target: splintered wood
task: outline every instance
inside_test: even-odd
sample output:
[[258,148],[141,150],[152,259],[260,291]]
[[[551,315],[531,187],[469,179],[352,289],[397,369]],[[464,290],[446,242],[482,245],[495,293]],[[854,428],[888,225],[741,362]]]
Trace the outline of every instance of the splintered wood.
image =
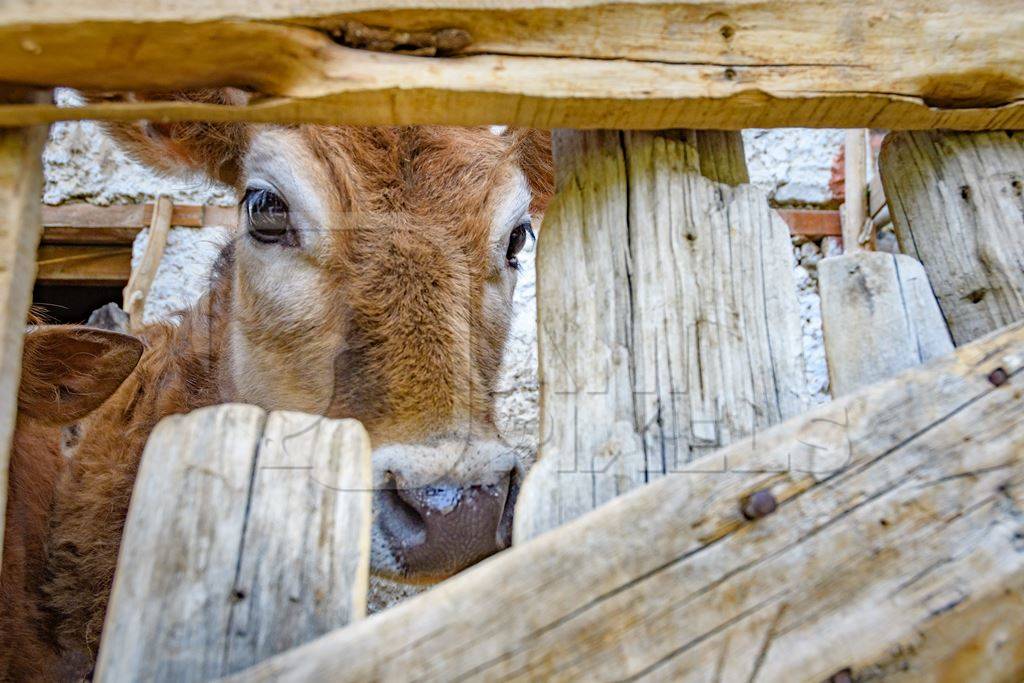
[[566,522],[632,488],[685,468],[690,461],[801,412],[805,408],[802,341],[788,227],[769,207],[764,193],[748,184],[732,187],[707,180],[699,171],[712,165],[700,159],[694,133],[559,132],[555,136],[557,195],[546,215],[537,252],[537,278],[542,441],[538,462],[525,482],[516,511],[515,537],[518,542]]
[[[850,395],[731,446],[547,534],[512,549],[406,603],[275,658],[237,676],[238,681],[570,680],[821,681],[847,670],[853,679],[1019,681],[1024,669],[1024,322],[931,363]],[[741,501],[765,489],[778,501],[776,511],[751,522],[741,514]]]
[[[129,90],[156,92],[223,86],[248,88],[262,95],[247,105],[232,107],[159,102],[104,103],[80,108],[0,106],[0,126],[76,117],[155,121],[208,119],[377,125],[429,124],[636,129],[694,128],[723,129],[793,126],[906,129],[1024,129],[1024,52],[1019,48],[1024,22],[1018,0],[918,0],[894,3],[889,0],[828,0],[706,3],[698,0],[656,0],[649,2],[542,0],[502,3],[455,0],[302,0],[295,2],[239,0],[6,0],[0,4],[0,82],[40,86],[70,86],[99,91]],[[353,49],[338,43],[418,54],[455,54],[452,58],[418,57]]]
[[880,155],[880,169],[892,220],[902,251],[920,260],[926,269],[955,343],[962,344],[1024,317],[1024,135],[1003,133],[979,134],[922,132],[887,135]]
[[372,478],[367,434],[357,422],[288,412],[265,413],[255,406],[225,405],[167,418],[158,425],[146,445],[128,516],[96,670],[97,681],[205,681],[234,672],[364,616],[368,580]]

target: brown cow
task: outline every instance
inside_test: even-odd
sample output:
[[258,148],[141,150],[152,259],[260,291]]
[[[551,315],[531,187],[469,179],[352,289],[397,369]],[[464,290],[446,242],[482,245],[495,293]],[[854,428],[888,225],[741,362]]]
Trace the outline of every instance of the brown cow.
[[59,652],[40,592],[44,574],[46,537],[55,487],[66,460],[61,452],[61,427],[80,420],[107,399],[135,367],[142,354],[142,343],[129,336],[77,326],[39,326],[26,333],[15,427],[12,442],[0,588],[0,681],[54,680]]
[[[515,494],[532,455],[514,451],[500,440],[493,423],[493,392],[506,341],[520,250],[531,235],[531,217],[542,211],[551,191],[549,137],[536,131],[432,127],[376,128],[226,124],[137,125],[113,128],[116,138],[141,161],[164,172],[199,171],[235,186],[241,199],[238,233],[221,254],[204,298],[175,325],[157,325],[141,333],[149,347],[139,366],[110,402],[87,420],[85,434],[58,497],[49,591],[54,609],[62,615],[62,642],[96,653],[130,494],[145,441],[159,418],[212,404],[233,401],[361,420],[373,438],[376,485],[371,569],[375,574],[414,583],[436,582],[508,545]],[[222,91],[201,95],[209,101],[232,101],[238,94]]]

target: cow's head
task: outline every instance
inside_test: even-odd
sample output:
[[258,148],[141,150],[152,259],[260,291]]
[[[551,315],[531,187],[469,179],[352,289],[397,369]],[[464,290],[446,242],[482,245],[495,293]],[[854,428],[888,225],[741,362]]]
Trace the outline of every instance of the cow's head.
[[[380,575],[425,583],[443,578],[509,544],[513,499],[532,454],[517,452],[501,441],[493,425],[493,394],[507,336],[520,253],[552,190],[548,136],[537,131],[436,127],[379,128],[221,124],[142,125],[113,128],[113,132],[141,161],[164,171],[199,171],[235,187],[240,199],[239,231],[221,259],[220,289],[231,289],[210,307],[223,312],[227,398],[263,406],[360,419],[371,435],[376,483],[373,570]],[[205,98],[227,102],[237,95],[220,91]]]

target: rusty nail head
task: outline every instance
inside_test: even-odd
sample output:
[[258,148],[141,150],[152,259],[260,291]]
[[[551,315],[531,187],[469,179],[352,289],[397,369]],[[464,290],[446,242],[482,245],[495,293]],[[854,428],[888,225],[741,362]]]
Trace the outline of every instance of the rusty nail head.
[[1003,367],[998,367],[988,375],[988,380],[993,386],[998,387],[1006,383],[1009,378],[1007,371]]
[[776,510],[777,506],[777,502],[773,494],[767,489],[763,489],[752,494],[742,501],[741,510],[744,517],[749,520],[760,519],[770,514]]

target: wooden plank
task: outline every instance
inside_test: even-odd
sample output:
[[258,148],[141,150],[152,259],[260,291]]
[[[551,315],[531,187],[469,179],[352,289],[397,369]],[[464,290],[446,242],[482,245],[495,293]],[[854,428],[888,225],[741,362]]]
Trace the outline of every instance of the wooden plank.
[[723,131],[706,130],[702,131],[690,131],[689,136],[693,137],[696,145],[701,174],[713,181],[735,186],[750,182],[742,136],[739,131]]
[[844,150],[844,201],[842,217],[842,224],[844,251],[849,255],[862,250],[874,251],[873,225],[867,227],[867,184],[866,180],[867,148],[866,131],[861,129],[846,130]]
[[963,344],[1024,316],[1024,135],[999,133],[980,135],[949,133],[888,134],[881,150],[880,169],[893,223],[902,251],[920,260],[926,269],[955,342]]
[[[132,245],[137,234],[151,221],[152,204],[134,205],[97,206],[85,204],[67,204],[55,206],[42,205],[43,225],[42,245]],[[776,212],[789,225],[791,235],[802,235],[814,238],[829,236],[841,237],[840,214],[835,210],[777,208]],[[233,207],[186,205],[174,204],[172,227],[222,227],[233,229],[237,224],[237,209]],[[714,178],[715,170],[702,165],[701,173]],[[740,168],[740,182],[747,182],[745,164]],[[742,138],[737,148],[742,155]],[[706,160],[709,155],[701,153],[701,158]]]
[[[1024,128],[1024,59],[1018,45],[1024,22],[1013,0],[910,2],[895,6],[885,0],[752,3],[730,0],[711,8],[698,0],[622,3],[606,0],[527,0],[509,8],[471,0],[257,3],[235,0],[201,3],[184,0],[103,3],[95,0],[70,7],[61,0],[11,0],[0,7],[0,81],[111,90],[161,91],[224,85],[244,86],[271,97],[237,109],[144,103],[104,104],[78,110],[49,107],[0,107],[0,125],[70,118],[167,120],[196,118],[362,124],[443,123],[461,125],[502,123],[541,127],[737,129],[781,126],[991,129]],[[457,28],[472,38],[455,60],[371,53],[338,45],[328,33],[353,21],[401,31]]]
[[157,198],[150,225],[147,243],[138,267],[133,269],[129,280],[123,291],[124,310],[128,313],[130,329],[136,332],[144,325],[144,313],[146,297],[155,278],[161,261],[170,231],[173,211],[173,204],[169,197],[161,196]]
[[868,213],[872,218],[876,218],[886,206],[886,201],[880,173],[876,172],[872,177],[868,185]]
[[124,286],[131,276],[131,247],[43,245],[39,247],[36,258],[38,269],[35,282],[43,284]]
[[[240,681],[364,680],[710,680],[821,681],[848,669],[852,678],[1018,680],[1024,675],[1024,556],[1019,545],[1024,524],[1024,405],[1019,396],[1024,378],[1024,325],[1018,324],[939,361],[841,399],[711,455],[692,471],[664,478],[551,533],[507,551],[401,605],[273,659],[235,678]],[[774,513],[750,521],[741,514],[741,501],[767,489],[778,505]],[[998,387],[988,378],[1000,368],[1006,378]]]
[[812,238],[818,238],[828,236],[842,237],[840,213],[834,210],[797,209],[776,209],[777,213],[789,227],[791,235],[800,235]]
[[[42,205],[43,234],[42,244],[93,245],[131,245],[138,233],[152,222],[154,204],[145,204],[98,206],[81,203],[72,203],[55,206]],[[205,227],[212,226],[232,228],[237,225],[237,209],[233,207],[175,204],[172,210],[171,225],[175,227]]]
[[864,252],[823,259],[818,265],[822,323],[832,397],[841,396],[952,351],[953,344],[924,269],[918,261],[906,255]]
[[255,406],[225,405],[164,419],[147,442],[129,511],[96,669],[96,680],[204,681],[236,671],[364,615],[368,569],[371,483],[368,436],[357,422],[291,413],[266,414]]
[[234,592],[243,598],[233,604],[225,671],[237,671],[277,653],[283,652],[365,616],[368,590],[373,481],[368,436],[359,423],[352,420],[336,420],[295,412],[272,412],[262,438]]
[[[152,220],[155,203],[102,206],[80,203],[71,203],[59,205],[42,205],[42,220],[45,228],[141,228],[148,227]],[[174,204],[170,223],[176,227],[233,226],[237,221],[237,208],[206,205]]]
[[545,434],[536,465],[522,488],[515,517],[514,539],[520,541],[564,523],[630,489],[679,470],[696,457],[803,411],[804,382],[801,336],[788,229],[769,207],[764,193],[749,185],[730,187],[704,178],[695,133],[557,132],[554,146],[558,192],[547,212],[537,254],[541,433]]
[[[17,391],[20,379],[23,335],[32,296],[32,286],[35,269],[34,254],[41,230],[38,199],[42,189],[42,150],[46,137],[46,126],[24,129],[0,129],[0,510],[7,510],[8,467],[17,406]],[[4,521],[0,518],[0,550],[3,546]]]

